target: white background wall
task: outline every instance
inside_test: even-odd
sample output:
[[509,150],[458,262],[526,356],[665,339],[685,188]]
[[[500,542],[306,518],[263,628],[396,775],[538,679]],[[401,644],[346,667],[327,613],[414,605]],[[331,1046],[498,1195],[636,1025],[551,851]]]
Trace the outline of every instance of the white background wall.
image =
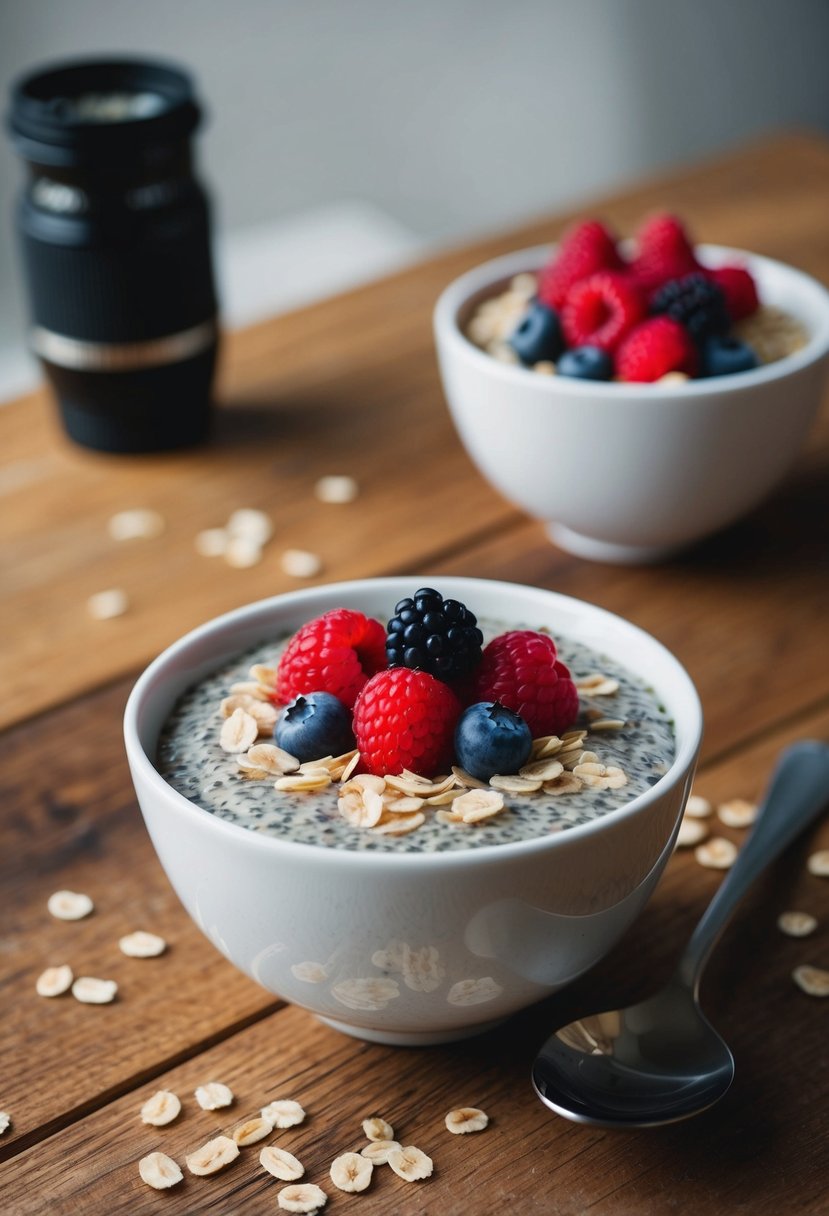
[[[810,126],[829,131],[829,0],[0,0],[0,90],[25,68],[71,53],[157,52],[191,66],[211,115],[201,141],[201,163],[216,200],[220,230],[226,234],[342,200],[366,200],[426,242],[445,242],[579,199],[655,167],[690,159],[775,127]],[[24,310],[9,215],[22,173],[6,140],[0,140],[0,345],[21,342]]]

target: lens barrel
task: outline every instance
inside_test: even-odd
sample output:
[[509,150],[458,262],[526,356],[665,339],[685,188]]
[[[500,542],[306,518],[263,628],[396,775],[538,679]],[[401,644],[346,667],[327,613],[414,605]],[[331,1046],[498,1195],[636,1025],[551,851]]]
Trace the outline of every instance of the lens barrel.
[[112,452],[159,451],[197,444],[207,436],[218,337],[216,297],[211,258],[208,198],[192,170],[191,138],[202,117],[189,76],[177,67],[141,60],[66,63],[30,74],[14,86],[8,124],[15,147],[28,166],[28,180],[17,205],[17,226],[30,301],[32,346],[54,388],[68,435],[85,446]]

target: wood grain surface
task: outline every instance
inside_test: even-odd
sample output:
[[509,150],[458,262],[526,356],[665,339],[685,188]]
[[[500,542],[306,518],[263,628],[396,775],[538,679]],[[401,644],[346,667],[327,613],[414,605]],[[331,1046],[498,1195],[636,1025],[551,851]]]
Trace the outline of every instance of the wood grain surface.
[[[782,747],[799,737],[829,738],[826,606],[829,601],[829,415],[826,411],[791,477],[767,503],[739,524],[660,567],[632,569],[585,563],[553,548],[543,531],[485,486],[460,447],[442,401],[431,345],[430,307],[448,279],[487,256],[557,236],[565,216],[458,249],[368,287],[229,337],[225,348],[216,443],[199,453],[136,460],[104,457],[72,448],[61,438],[45,393],[0,409],[0,617],[3,625],[0,760],[0,992],[0,1106],[14,1121],[0,1141],[0,1213],[272,1213],[278,1184],[261,1171],[255,1145],[224,1173],[157,1194],[139,1182],[137,1160],[158,1147],[177,1159],[278,1096],[297,1097],[310,1113],[305,1125],[268,1138],[296,1152],[330,1197],[326,1211],[485,1215],[502,1210],[563,1216],[829,1212],[824,1003],[797,990],[790,972],[801,961],[829,967],[829,883],[804,869],[808,852],[829,845],[827,822],[792,848],[742,906],[708,968],[703,993],[706,1011],[734,1048],[739,1074],[725,1102],[698,1120],[663,1131],[619,1134],[577,1127],[548,1113],[529,1091],[528,1065],[548,1030],[581,1011],[640,998],[664,978],[721,877],[677,852],[642,917],[604,962],[576,984],[486,1036],[447,1048],[400,1050],[353,1042],[272,997],[232,968],[186,916],[159,867],[136,806],[123,753],[120,715],[139,667],[183,631],[224,609],[298,585],[278,565],[284,547],[308,547],[324,559],[320,581],[374,574],[464,574],[525,582],[579,596],[627,616],[665,642],[688,668],[704,701],[706,735],[696,789],[714,800],[758,796]],[[656,205],[682,211],[700,239],[739,245],[788,260],[829,283],[829,144],[806,135],[779,137],[632,189],[592,207],[624,231]],[[426,1183],[405,1184],[382,1166],[364,1195],[337,1193],[326,1175],[335,1154],[361,1145],[360,1120],[377,1111],[435,1159],[435,1176]],[[277,530],[261,566],[239,571],[195,554],[193,536],[240,506],[263,507]],[[36,997],[33,983],[45,966],[64,962],[83,973],[119,980],[119,999],[104,1008]],[[128,506],[155,506],[168,520],[162,538],[118,544],[106,534],[109,515]],[[148,1129],[136,1114],[143,1100],[162,1085],[181,1094],[184,1114],[169,1128]],[[60,924],[45,909],[49,893],[62,887],[90,892],[97,909],[86,921]],[[86,614],[86,596],[115,585],[129,592],[132,610],[118,620],[94,623]],[[325,473],[350,473],[361,482],[360,498],[344,507],[319,504],[314,481]],[[452,1137],[442,1127],[445,1112],[462,1103],[484,1106],[493,1125],[478,1136]],[[159,959],[125,959],[117,938],[136,927],[161,932],[171,948]],[[229,1082],[238,1098],[230,1112],[202,1112],[191,1094],[209,1078]],[[784,908],[811,910],[821,923],[811,939],[786,939],[774,923]]]

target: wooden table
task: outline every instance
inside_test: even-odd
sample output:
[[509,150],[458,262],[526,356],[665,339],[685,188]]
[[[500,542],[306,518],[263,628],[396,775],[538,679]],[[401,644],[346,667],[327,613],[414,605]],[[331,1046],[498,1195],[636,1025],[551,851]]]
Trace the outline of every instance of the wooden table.
[[[297,585],[279,569],[280,550],[299,546],[322,556],[322,580],[384,574],[466,574],[532,583],[585,598],[627,616],[667,643],[699,686],[708,724],[696,789],[714,800],[758,795],[782,746],[797,738],[829,736],[829,674],[827,667],[829,411],[784,487],[750,518],[671,562],[645,570],[587,564],[551,547],[542,529],[501,500],[476,474],[455,437],[442,400],[431,346],[430,309],[447,280],[486,257],[557,236],[566,216],[456,250],[373,285],[231,336],[226,343],[217,441],[198,454],[135,459],[105,457],[68,446],[42,393],[0,410],[3,563],[2,784],[0,847],[3,898],[0,1105],[14,1121],[1,1140],[3,1213],[276,1212],[276,1182],[261,1171],[253,1148],[224,1173],[157,1194],[139,1182],[137,1160],[158,1147],[178,1158],[277,1094],[299,1098],[311,1118],[280,1138],[330,1192],[328,1211],[428,1213],[778,1213],[827,1211],[826,1006],[796,989],[789,974],[800,961],[829,965],[829,883],[805,872],[808,852],[829,845],[829,823],[798,843],[752,894],[716,953],[703,988],[706,1010],[734,1048],[739,1071],[730,1095],[705,1117],[666,1130],[624,1134],[579,1127],[550,1114],[530,1093],[527,1070],[544,1032],[577,1011],[642,996],[662,979],[721,878],[677,853],[643,917],[603,965],[569,989],[492,1034],[451,1047],[413,1051],[372,1046],[348,1039],[259,989],[214,951],[179,906],[154,856],[134,799],[123,754],[120,721],[128,689],[142,665],[182,632],[221,611]],[[630,230],[647,209],[664,205],[685,215],[699,239],[745,246],[798,265],[829,283],[829,144],[810,136],[785,136],[624,192],[595,206],[620,230]],[[360,1143],[360,1120],[377,1110],[436,1159],[435,1177],[415,1188],[383,1170],[365,1195],[348,1197],[326,1182],[332,1157]],[[265,508],[277,530],[263,564],[240,571],[194,553],[193,536],[241,505]],[[61,962],[120,982],[118,1001],[104,1008],[36,997],[34,981],[46,964]],[[107,518],[130,505],[157,507],[169,524],[162,538],[118,544],[108,537]],[[141,1125],[137,1108],[162,1086],[185,1096],[183,1117],[163,1130]],[[117,938],[138,926],[160,931],[171,944],[165,957],[140,963],[119,954]],[[95,915],[70,925],[50,918],[45,901],[59,887],[91,893]],[[451,1137],[442,1128],[443,1113],[460,1103],[484,1106],[493,1125],[481,1136]],[[330,472],[355,475],[363,492],[348,506],[319,505],[313,495],[315,479]],[[85,610],[88,595],[115,585],[128,591],[132,609],[119,619],[94,623]],[[198,1112],[191,1091],[211,1077],[229,1082],[238,1098],[230,1114]],[[780,910],[811,909],[822,921],[812,939],[788,939],[774,925]]]

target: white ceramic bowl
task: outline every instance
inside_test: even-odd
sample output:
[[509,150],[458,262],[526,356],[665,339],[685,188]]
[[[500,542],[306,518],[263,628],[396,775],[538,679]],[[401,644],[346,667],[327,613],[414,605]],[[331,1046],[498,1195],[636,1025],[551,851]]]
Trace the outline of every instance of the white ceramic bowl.
[[[603,956],[641,910],[667,860],[690,786],[701,737],[701,708],[691,680],[675,658],[653,638],[622,619],[586,603],[534,588],[472,579],[440,578],[441,592],[462,599],[483,617],[545,627],[589,644],[640,674],[653,686],[675,720],[677,751],[669,771],[650,790],[616,811],[555,836],[439,854],[350,851],[296,843],[256,833],[223,820],[185,799],[161,778],[153,763],[160,731],[179,694],[245,648],[282,635],[329,608],[343,605],[386,619],[397,601],[419,584],[415,578],[360,580],[295,592],[243,607],[205,624],[168,648],[141,676],[131,694],[125,716],[126,748],[138,799],[157,854],[185,908],[218,950],[263,986],[357,1037],[404,1045],[445,1041],[481,1030],[574,979]],[[441,974],[424,992],[375,966],[377,951],[397,951],[401,942],[417,952],[430,947]],[[349,999],[353,980],[387,978],[379,993],[369,983]]]
[[515,274],[538,270],[551,254],[549,246],[528,249],[488,262],[457,279],[440,295],[434,314],[434,330],[445,394],[460,437],[483,475],[508,499],[548,525],[552,539],[563,548],[589,559],[630,562],[655,560],[736,520],[762,500],[789,470],[820,405],[829,348],[829,293],[814,279],[777,261],[725,247],[702,245],[699,252],[704,265],[743,261],[757,280],[762,300],[800,318],[811,336],[806,347],[778,362],[737,375],[696,380],[680,385],[598,383],[545,375],[497,361],[466,338],[463,330],[476,304],[504,289]]

